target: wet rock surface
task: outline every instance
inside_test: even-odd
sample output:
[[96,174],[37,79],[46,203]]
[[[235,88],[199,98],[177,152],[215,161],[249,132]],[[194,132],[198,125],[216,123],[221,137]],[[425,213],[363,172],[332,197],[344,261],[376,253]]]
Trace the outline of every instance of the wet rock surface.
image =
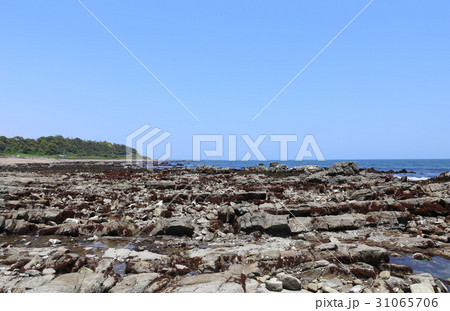
[[[430,181],[416,182],[394,178],[388,181],[382,174],[358,168],[354,162],[338,163],[328,169],[311,166],[289,168],[276,162],[268,168],[260,165],[239,170],[204,165],[191,169],[179,166],[150,171],[130,166],[126,163],[97,161],[59,164],[27,164],[0,166],[0,292],[234,292],[347,292],[351,293],[406,292],[420,293],[448,292],[448,277],[445,270],[450,256],[450,183],[445,173]],[[415,272],[413,261],[421,262],[421,270]],[[428,269],[435,261],[440,265],[437,269]],[[406,265],[396,258],[407,258]]]

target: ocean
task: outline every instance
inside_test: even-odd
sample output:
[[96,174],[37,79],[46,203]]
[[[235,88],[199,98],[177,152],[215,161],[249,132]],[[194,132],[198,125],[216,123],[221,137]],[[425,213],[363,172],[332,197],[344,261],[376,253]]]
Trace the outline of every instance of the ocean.
[[[394,174],[400,177],[406,175],[411,180],[423,180],[438,176],[441,173],[450,171],[450,159],[414,159],[374,160],[353,160],[343,159],[341,160],[334,160],[318,161],[314,160],[294,161],[274,161],[280,163],[285,164],[290,167],[309,165],[317,165],[321,167],[328,167],[337,162],[357,162],[360,169],[361,168],[373,168],[380,171],[388,171],[392,170],[396,172],[405,169],[407,173]],[[215,165],[219,167],[239,168],[250,167],[261,163],[268,167],[272,161],[233,161],[211,160],[205,160],[203,161],[183,161],[182,164],[188,166],[193,167],[204,164],[211,165]],[[170,161],[173,163],[177,163],[177,161]]]

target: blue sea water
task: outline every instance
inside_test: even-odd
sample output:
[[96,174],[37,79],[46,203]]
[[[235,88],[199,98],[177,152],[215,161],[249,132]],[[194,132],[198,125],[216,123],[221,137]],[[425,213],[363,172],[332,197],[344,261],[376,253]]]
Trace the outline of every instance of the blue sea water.
[[431,260],[416,260],[408,256],[403,256],[401,257],[390,257],[390,263],[395,264],[406,265],[411,267],[415,273],[429,273],[438,278],[443,279],[450,279],[450,260],[445,259],[438,256],[434,256]]
[[[290,167],[309,165],[317,165],[321,167],[329,167],[336,162],[353,161],[358,163],[359,168],[373,168],[380,171],[399,171],[405,169],[409,173],[401,174],[395,174],[398,176],[406,175],[412,179],[420,180],[438,176],[441,173],[450,171],[450,159],[407,159],[403,160],[399,159],[389,160],[355,160],[344,159],[340,160],[333,160],[319,161],[315,160],[293,161],[275,161],[284,164]],[[215,165],[218,167],[240,168],[249,167],[262,163],[268,167],[272,161],[233,161],[211,160],[205,160],[203,161],[184,161],[183,164],[192,167],[204,164],[211,165]],[[175,163],[178,161],[172,161]]]

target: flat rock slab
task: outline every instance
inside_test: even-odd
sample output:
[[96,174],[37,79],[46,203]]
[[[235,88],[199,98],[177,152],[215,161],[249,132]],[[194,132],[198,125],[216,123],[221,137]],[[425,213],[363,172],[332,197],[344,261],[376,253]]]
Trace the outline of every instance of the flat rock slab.
[[44,285],[49,283],[54,277],[54,275],[44,275],[46,276],[29,277],[23,278],[21,282],[17,284],[17,288],[19,292],[23,290],[24,291],[32,290],[40,287]]
[[123,280],[117,283],[109,292],[112,293],[140,293],[144,292],[145,288],[149,286],[159,275],[158,273],[144,273],[140,274],[137,274],[125,276]]
[[91,293],[100,292],[101,288],[101,285],[105,278],[102,274],[92,272],[84,271],[83,272],[73,273],[64,274],[57,277],[47,284],[43,286],[34,289],[29,292],[37,293]]
[[202,274],[190,277],[187,277],[183,279],[179,282],[179,284],[184,286],[189,285],[194,285],[213,282],[219,282],[224,283],[228,281],[231,276],[231,274],[225,273],[212,273],[210,274]]
[[109,258],[123,260],[129,258],[136,258],[136,257],[141,260],[147,261],[156,260],[160,260],[166,258],[168,256],[155,253],[153,253],[149,251],[140,251],[140,252],[132,250],[126,249],[118,249],[110,248],[104,253],[103,258]]
[[214,281],[210,282],[198,284],[183,286],[176,290],[177,293],[244,293],[244,289],[240,284],[234,283],[224,283],[221,281]]

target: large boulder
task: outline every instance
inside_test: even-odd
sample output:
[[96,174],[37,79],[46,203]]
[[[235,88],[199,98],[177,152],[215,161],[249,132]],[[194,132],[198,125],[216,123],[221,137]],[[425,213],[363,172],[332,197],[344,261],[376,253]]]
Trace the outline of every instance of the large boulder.
[[272,234],[290,234],[290,229],[287,215],[272,215],[265,212],[258,212],[254,213],[247,213],[237,219],[238,226],[239,230],[249,233],[255,231],[266,232]]
[[382,263],[389,263],[389,254],[384,248],[372,246],[368,246],[363,244],[359,244],[356,248],[350,249],[351,257],[358,261],[364,262],[379,268]]
[[332,176],[339,175],[346,175],[348,176],[357,174],[360,171],[356,162],[343,162],[341,163],[336,163],[331,166],[328,171],[328,175]]
[[165,235],[186,236],[192,236],[194,231],[193,220],[191,217],[185,216],[181,216],[179,217],[175,217],[168,219],[163,219],[155,223],[151,232],[150,231],[150,235],[162,235],[167,234]]
[[328,225],[328,230],[335,231],[348,230],[352,230],[357,229],[361,227],[365,224],[365,219],[366,219],[363,215],[357,214],[353,215],[349,214],[339,215],[323,216],[323,221]]
[[290,290],[300,290],[302,287],[300,280],[293,276],[288,274],[282,273],[278,273],[277,276],[278,279],[282,282],[283,288]]
[[57,235],[61,235],[70,236],[74,237],[79,235],[79,226],[77,223],[71,222],[67,222],[69,223],[62,224],[56,232]]
[[184,235],[191,236],[193,233],[194,229],[193,224],[193,220],[189,217],[177,217],[179,218],[174,218],[165,220],[165,233],[169,235],[177,235],[181,236]]
[[265,285],[267,290],[272,291],[281,292],[283,289],[283,283],[280,281],[276,279],[270,279],[265,281]]

